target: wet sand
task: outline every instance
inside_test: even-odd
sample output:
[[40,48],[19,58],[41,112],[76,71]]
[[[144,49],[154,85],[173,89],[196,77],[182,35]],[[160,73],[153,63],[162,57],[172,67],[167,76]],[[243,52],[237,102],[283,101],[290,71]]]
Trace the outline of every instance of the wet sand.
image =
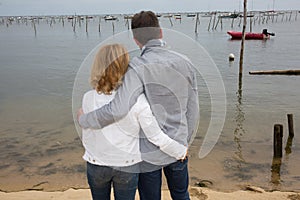
[[[248,200],[266,200],[270,199],[275,200],[300,200],[300,194],[292,192],[281,192],[277,191],[273,192],[267,192],[259,188],[253,187],[249,187],[248,190],[242,190],[228,193],[215,191],[207,188],[202,188],[190,187],[191,200],[241,200],[239,199]],[[48,200],[66,200],[73,199],[71,200],[87,199],[91,199],[90,191],[87,189],[81,189],[77,190],[69,189],[63,192],[52,192],[32,191],[28,191],[16,192],[8,193],[0,192],[0,199],[7,200],[20,200],[18,199],[27,200],[41,200],[39,199]],[[171,200],[168,190],[162,190],[162,200]],[[138,195],[137,193],[136,200],[139,199]]]

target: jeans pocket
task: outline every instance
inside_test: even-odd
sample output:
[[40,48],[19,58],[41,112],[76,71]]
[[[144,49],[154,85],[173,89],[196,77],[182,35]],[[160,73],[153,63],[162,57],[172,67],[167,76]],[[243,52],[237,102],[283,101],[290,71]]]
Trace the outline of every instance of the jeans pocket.
[[169,168],[173,171],[181,171],[186,169],[188,161],[188,159],[183,160],[185,161],[177,161],[169,165],[168,168]]

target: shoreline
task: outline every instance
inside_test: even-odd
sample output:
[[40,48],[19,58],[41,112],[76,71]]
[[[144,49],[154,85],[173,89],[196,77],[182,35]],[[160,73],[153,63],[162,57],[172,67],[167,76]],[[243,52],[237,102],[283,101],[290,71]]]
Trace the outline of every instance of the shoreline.
[[[277,191],[269,192],[257,187],[252,186],[248,186],[244,190],[240,190],[232,192],[226,192],[216,191],[208,188],[196,187],[190,187],[189,189],[191,200],[240,200],[242,196],[242,200],[264,200],[268,199],[277,200],[300,200],[300,193],[294,192],[285,192]],[[18,199],[27,200],[41,200],[39,199],[48,200],[66,200],[73,199],[71,200],[87,199],[91,199],[90,189],[72,189],[72,188],[65,191],[48,192],[40,191],[32,191],[32,190],[16,192],[0,192],[0,199],[7,200],[20,200]],[[171,200],[168,189],[162,189],[162,200]],[[138,200],[138,191],[135,199]]]

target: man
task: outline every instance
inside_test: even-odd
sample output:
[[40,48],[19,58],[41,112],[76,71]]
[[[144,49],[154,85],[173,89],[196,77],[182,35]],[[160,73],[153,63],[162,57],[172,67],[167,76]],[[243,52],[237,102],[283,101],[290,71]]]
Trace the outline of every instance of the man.
[[[164,41],[162,41],[162,32],[156,15],[150,11],[143,11],[133,16],[131,26],[135,42],[141,49],[141,55],[132,59],[128,70],[124,78],[123,83],[118,90],[113,101],[106,105],[95,111],[84,115],[79,112],[78,116],[80,125],[84,128],[91,128],[98,129],[106,126],[122,118],[126,115],[141,93],[145,93],[151,107],[153,113],[163,131],[170,137],[182,144],[188,146],[192,136],[196,131],[199,114],[199,109],[196,77],[194,66],[185,56],[167,49]],[[161,200],[161,184],[162,168],[163,168],[171,195],[173,200],[189,200],[188,185],[189,180],[187,167],[188,159],[177,161],[164,153],[146,139],[141,131],[140,145],[143,162],[140,167],[139,186],[139,191],[141,200]]]

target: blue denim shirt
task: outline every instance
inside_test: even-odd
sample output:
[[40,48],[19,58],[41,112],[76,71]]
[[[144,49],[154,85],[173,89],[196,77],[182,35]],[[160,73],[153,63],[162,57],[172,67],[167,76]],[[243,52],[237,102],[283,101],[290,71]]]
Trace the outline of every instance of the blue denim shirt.
[[[159,124],[162,130],[170,137],[182,144],[188,147],[192,134],[196,132],[197,125],[199,117],[199,108],[196,77],[195,68],[188,58],[176,52],[169,50],[162,40],[155,39],[149,41],[143,48],[140,56],[136,57],[131,60],[129,68],[124,77],[123,82],[118,89],[114,99],[108,104],[93,112],[81,116],[79,122],[83,128],[89,128],[98,129],[106,126],[126,116],[130,109],[134,104],[141,93],[145,93],[151,107],[151,109]],[[162,165],[169,164],[175,160],[166,154],[162,152],[154,145],[146,139],[141,130],[141,134],[140,146],[143,160],[156,165]]]

